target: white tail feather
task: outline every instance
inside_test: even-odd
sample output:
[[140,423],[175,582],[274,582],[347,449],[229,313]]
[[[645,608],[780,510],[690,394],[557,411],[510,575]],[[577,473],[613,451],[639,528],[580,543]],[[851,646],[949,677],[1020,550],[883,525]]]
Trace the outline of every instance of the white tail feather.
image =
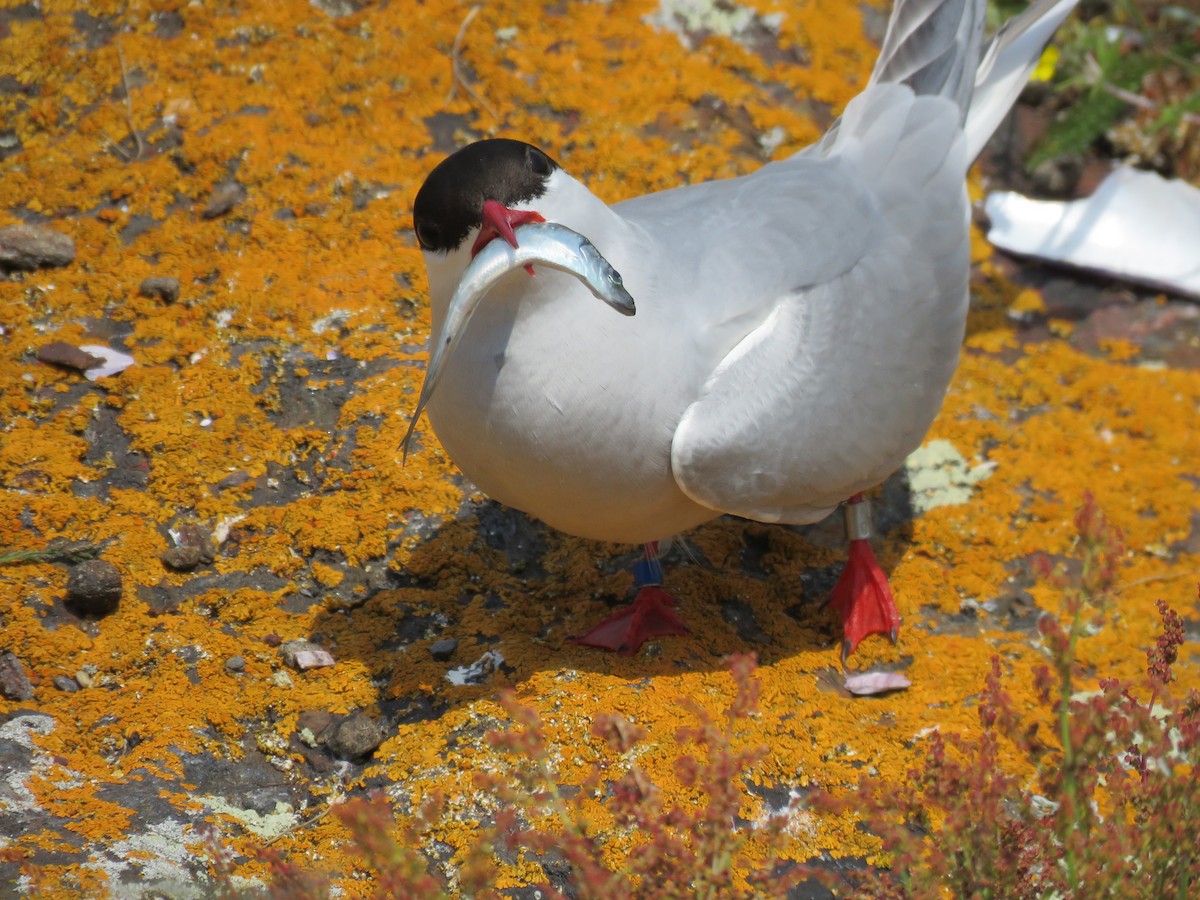
[[975,159],[1016,100],[1038,62],[1046,45],[1076,4],[1078,0],[1040,0],[1018,16],[1003,25],[986,48],[976,75],[974,91],[964,129],[967,135],[969,160]]
[[981,47],[986,0],[897,0],[870,83],[875,84],[904,83],[918,95],[942,96],[955,102],[963,112],[969,160],[974,160],[1016,100],[1037,63],[1045,46],[1079,0],[1039,0],[1002,26],[991,40]]

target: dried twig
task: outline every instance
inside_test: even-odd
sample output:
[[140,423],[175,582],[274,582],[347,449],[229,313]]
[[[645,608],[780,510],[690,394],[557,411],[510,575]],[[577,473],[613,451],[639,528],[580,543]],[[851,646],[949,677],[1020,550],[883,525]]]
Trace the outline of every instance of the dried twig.
[[[1088,83],[1099,86],[1101,90],[1122,101],[1143,110],[1157,114],[1162,108],[1160,104],[1142,95],[1117,86],[1106,80],[1103,76],[1103,71],[1093,54],[1088,54],[1085,60],[1085,77]],[[1182,121],[1192,125],[1200,125],[1200,115],[1185,111],[1181,115]]]
[[141,159],[145,150],[145,144],[140,134],[134,126],[131,94],[129,86],[127,69],[121,47],[119,42],[114,41],[120,65],[122,86],[124,92],[125,106],[125,119],[136,148],[136,153],[131,157],[127,157],[126,162]]
[[1200,570],[1191,570],[1177,573],[1165,573],[1157,575],[1153,575],[1133,580],[1116,586],[1107,593],[1115,595],[1119,594],[1130,588],[1144,584],[1156,582],[1167,582],[1187,578],[1195,578],[1200,577]]
[[447,104],[454,99],[458,87],[460,86],[470,99],[492,116],[498,118],[496,111],[483,98],[466,79],[461,64],[461,54],[466,32],[469,26],[482,7],[477,5],[470,8],[459,28],[453,43],[451,53],[452,84],[446,99]]
[[[1100,88],[1118,99],[1144,110],[1156,113],[1161,110],[1161,105],[1148,98],[1121,88],[1106,81],[1099,82]],[[1200,115],[1184,111],[1180,116],[1183,121],[1193,125],[1200,125]]]
[[105,131],[100,128],[100,134],[110,149],[117,153],[126,163],[132,161],[134,157]]

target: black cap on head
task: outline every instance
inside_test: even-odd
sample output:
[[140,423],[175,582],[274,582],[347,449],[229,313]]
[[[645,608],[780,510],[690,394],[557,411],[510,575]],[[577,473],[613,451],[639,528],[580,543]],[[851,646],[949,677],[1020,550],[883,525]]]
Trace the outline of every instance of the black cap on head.
[[545,192],[548,178],[559,165],[538,148],[520,141],[505,139],[489,139],[473,143],[457,151],[438,164],[427,177],[416,196],[413,213],[414,227],[422,250],[447,252],[460,246],[472,229],[481,225],[482,204],[488,199],[509,206],[541,197]]

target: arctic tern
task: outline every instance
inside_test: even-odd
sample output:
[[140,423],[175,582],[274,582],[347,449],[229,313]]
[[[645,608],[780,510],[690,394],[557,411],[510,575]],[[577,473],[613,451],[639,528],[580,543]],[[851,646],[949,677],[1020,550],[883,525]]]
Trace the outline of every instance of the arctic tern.
[[539,148],[512,139],[482,140],[462,148],[433,168],[414,200],[414,227],[427,266],[435,336],[448,320],[463,321],[456,290],[478,251],[497,238],[518,247],[523,224],[546,220],[585,236],[621,274],[637,304],[635,316],[622,316],[591,298],[580,280],[557,271],[510,272],[494,286],[459,335],[426,408],[434,431],[453,461],[486,494],[576,536],[646,545],[634,603],[577,639],[582,643],[633,654],[648,637],[686,632],[673,598],[660,587],[657,542],[725,513],[766,522],[801,524],[822,520],[844,502],[851,557],[831,599],[844,628],[843,660],[868,633],[896,635],[900,619],[884,574],[872,554],[869,510],[861,494],[885,480],[921,442],[938,411],[959,357],[968,304],[969,234],[965,173],[1024,86],[1042,50],[1077,0],[1039,0],[983,43],[986,0],[897,0],[871,80],[817,144],[745,176],[684,186],[607,205]]

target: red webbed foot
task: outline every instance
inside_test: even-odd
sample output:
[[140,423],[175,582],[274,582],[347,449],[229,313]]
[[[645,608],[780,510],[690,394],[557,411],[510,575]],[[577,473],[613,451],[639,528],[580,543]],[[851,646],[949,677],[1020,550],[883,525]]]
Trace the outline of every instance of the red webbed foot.
[[646,640],[660,636],[689,634],[689,629],[675,610],[677,601],[661,587],[663,576],[658,557],[658,541],[645,544],[645,557],[634,568],[635,582],[639,590],[632,604],[599,623],[583,635],[572,640],[576,643],[606,649],[625,655],[634,655]]
[[838,614],[843,630],[842,660],[853,653],[862,639],[871,634],[887,634],[894,643],[898,635],[900,617],[886,576],[877,561],[868,539],[871,533],[869,505],[860,495],[855,495],[848,503],[845,510],[847,532],[850,539],[849,559],[827,602]]
[[645,586],[640,589],[633,603],[599,623],[583,635],[573,639],[575,643],[606,649],[625,655],[634,655],[646,640],[660,636],[690,633],[687,626],[675,611],[676,601],[672,596],[657,586]]

